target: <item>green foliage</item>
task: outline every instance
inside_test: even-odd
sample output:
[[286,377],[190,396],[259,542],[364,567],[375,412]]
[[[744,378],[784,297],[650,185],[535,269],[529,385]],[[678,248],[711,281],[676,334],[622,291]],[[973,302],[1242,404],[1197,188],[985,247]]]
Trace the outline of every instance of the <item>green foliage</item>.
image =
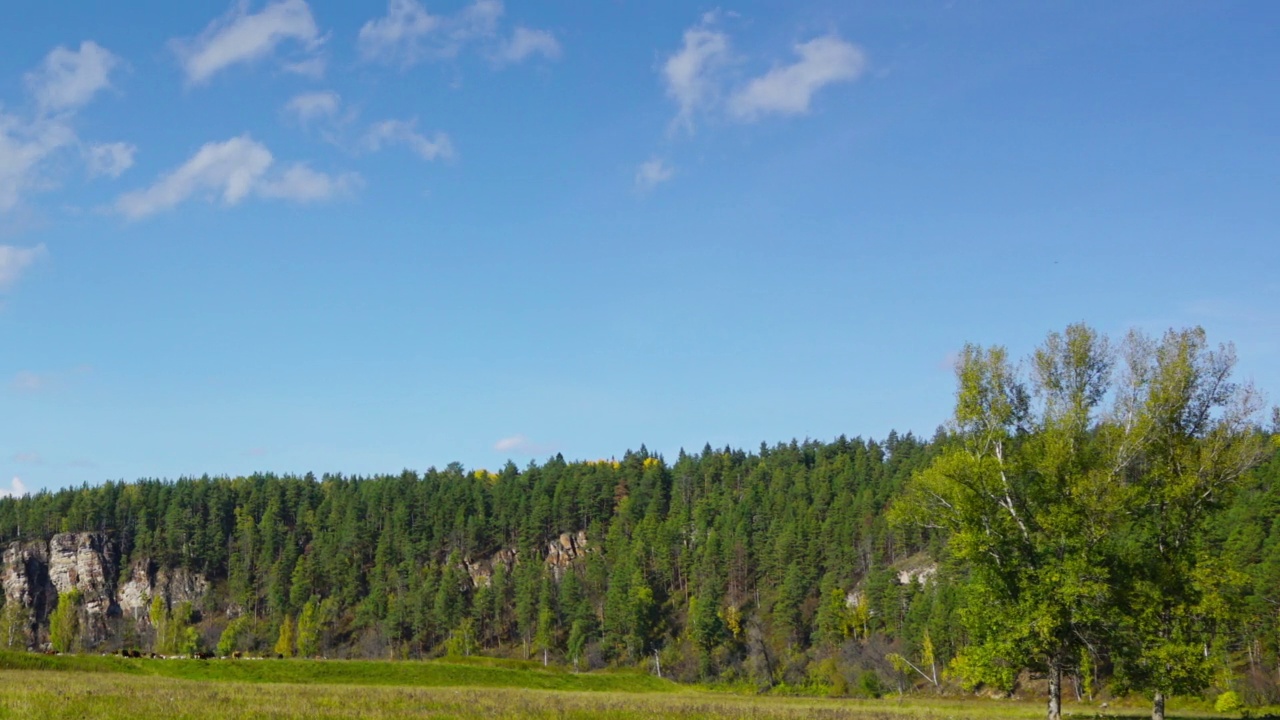
[[445,644],[447,656],[453,658],[467,657],[474,653],[476,648],[474,626],[473,621],[468,618],[461,621],[457,627],[451,632]]
[[[969,686],[1013,690],[1020,671],[1074,673],[1088,694],[1095,680],[1150,691],[1157,676],[1171,688],[1198,689],[1220,667],[1254,679],[1276,677],[1280,652],[1280,460],[1246,475],[1253,453],[1224,355],[1212,357],[1195,332],[1143,345],[1138,338],[1114,345],[1089,329],[1073,325],[1017,366],[1001,348],[967,347],[961,357],[954,419],[930,441],[893,432],[882,441],[847,438],[762,445],[754,452],[708,446],[668,461],[643,449],[609,461],[568,462],[560,457],[492,472],[450,467],[371,477],[266,475],[113,483],[0,500],[0,543],[43,537],[60,530],[104,532],[122,568],[145,559],[157,572],[202,572],[214,588],[199,607],[201,628],[233,616],[217,646],[221,654],[271,649],[288,617],[298,655],[397,657],[540,654],[543,662],[663,668],[681,678],[829,689],[839,685],[822,662],[839,657],[845,693],[864,694],[862,670],[889,675],[893,654],[902,673],[944,686],[941,670]],[[158,652],[186,655],[197,646],[196,611],[156,599],[150,616]],[[33,619],[15,602],[0,611],[9,642],[25,648]],[[93,630],[125,633],[136,632],[125,619]],[[1208,422],[1195,425],[1195,407],[1209,408]],[[52,603],[38,599],[35,615],[43,617]]]
[[1214,705],[1215,712],[1224,713],[1235,713],[1243,711],[1245,706],[1238,693],[1234,691],[1229,690],[1220,694],[1216,699]]
[[78,650],[80,642],[80,606],[82,598],[80,591],[74,589],[58,595],[58,603],[50,618],[50,641],[55,651],[62,652],[71,652]]
[[33,621],[31,610],[20,601],[7,601],[0,610],[0,645],[9,650],[19,650],[27,648],[29,644],[30,629]]
[[216,649],[219,656],[226,657],[244,649],[244,641],[252,631],[252,620],[244,615],[230,621],[221,633]]
[[295,642],[295,627],[292,618],[286,614],[282,620],[279,627],[278,637],[276,642],[273,647],[273,651],[282,658],[292,658],[295,654],[296,649]]
[[303,606],[297,622],[297,647],[298,655],[305,658],[314,657],[320,654],[320,626],[319,609],[314,601],[308,600]]

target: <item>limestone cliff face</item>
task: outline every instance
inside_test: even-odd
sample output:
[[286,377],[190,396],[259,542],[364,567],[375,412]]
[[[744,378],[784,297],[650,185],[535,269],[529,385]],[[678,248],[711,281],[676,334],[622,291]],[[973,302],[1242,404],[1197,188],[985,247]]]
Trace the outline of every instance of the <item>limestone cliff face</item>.
[[549,542],[546,562],[556,580],[560,580],[572,563],[587,553],[588,547],[586,532],[581,530],[574,534],[563,533],[556,539]]
[[33,621],[38,625],[44,622],[57,604],[58,594],[78,590],[82,593],[83,617],[82,638],[87,645],[94,646],[107,636],[107,619],[114,609],[114,580],[117,572],[114,546],[105,535],[98,533],[59,533],[47,541],[13,542],[4,550],[0,572],[6,603],[18,603],[30,609]]
[[28,543],[12,542],[4,549],[2,559],[3,566],[0,572],[0,582],[3,586],[6,604],[16,602],[29,608],[44,600],[44,596],[53,591],[47,573],[47,544],[36,542]]
[[148,559],[139,559],[131,563],[124,582],[117,585],[120,572],[117,544],[106,533],[58,533],[47,541],[12,542],[6,547],[0,557],[0,578],[6,603],[18,603],[32,610],[32,619],[38,625],[43,625],[57,604],[58,594],[78,590],[82,597],[82,640],[87,647],[94,647],[107,638],[111,619],[121,616],[134,621],[146,621],[151,598],[159,595],[172,604],[188,601],[198,603],[209,590],[209,581],[201,575],[183,569],[157,570]]
[[143,558],[131,563],[126,580],[121,584],[116,597],[120,610],[125,617],[148,623],[150,604],[153,597],[164,597],[170,607],[186,601],[198,605],[210,590],[210,583],[203,575],[181,568],[170,570],[156,568],[150,560]]
[[500,565],[509,573],[515,564],[516,558],[516,553],[515,549],[504,548],[487,559],[469,560],[463,559],[463,567],[470,577],[474,588],[488,587],[491,583],[493,574]]
[[[575,533],[563,533],[548,543],[546,556],[544,561],[557,581],[561,579],[568,568],[576,561],[586,555],[589,549],[586,532],[581,530]],[[518,560],[515,548],[504,548],[488,558],[462,560],[463,569],[468,573],[474,588],[489,587],[494,572],[500,565],[510,572]]]
[[101,630],[105,631],[105,620],[115,604],[114,587],[117,571],[115,548],[105,535],[100,533],[62,533],[52,537],[49,543],[48,560],[48,574],[51,582],[59,594],[77,590],[81,593],[85,614],[93,625],[104,625]]

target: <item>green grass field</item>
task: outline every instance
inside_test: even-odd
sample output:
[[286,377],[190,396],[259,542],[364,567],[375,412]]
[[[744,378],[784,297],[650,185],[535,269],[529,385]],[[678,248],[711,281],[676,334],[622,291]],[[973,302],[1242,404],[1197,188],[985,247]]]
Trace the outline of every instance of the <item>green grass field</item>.
[[[112,720],[242,718],[617,718],[814,718],[874,720],[1044,717],[1042,704],[991,700],[931,700],[914,698],[871,700],[796,698],[738,694],[687,687],[639,673],[575,673],[530,663],[486,659],[416,662],[268,660],[142,660],[94,656],[49,656],[0,652],[0,719],[102,718]],[[1074,717],[1143,717],[1144,709],[1136,707],[1120,711],[1070,705],[1064,709]],[[1174,713],[1171,717],[1219,717],[1210,713]]]

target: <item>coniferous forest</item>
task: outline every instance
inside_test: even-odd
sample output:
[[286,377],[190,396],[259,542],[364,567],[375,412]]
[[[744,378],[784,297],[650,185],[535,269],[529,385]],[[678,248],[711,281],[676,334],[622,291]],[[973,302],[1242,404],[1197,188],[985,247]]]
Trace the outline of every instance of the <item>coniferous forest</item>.
[[452,466],[377,476],[261,475],[111,482],[0,500],[4,593],[0,641],[11,648],[384,658],[477,654],[512,656],[588,669],[634,665],[674,678],[853,695],[899,692],[1042,692],[1088,696],[1143,692],[1152,697],[1229,691],[1256,702],[1280,701],[1280,435],[1262,423],[1263,407],[1233,373],[1231,349],[1209,347],[1198,329],[1110,340],[1083,326],[1072,326],[1018,364],[998,348],[967,347],[959,360],[956,415],[928,438],[912,434],[701,449],[664,458],[640,446],[613,459],[569,462],[562,457],[493,471]]

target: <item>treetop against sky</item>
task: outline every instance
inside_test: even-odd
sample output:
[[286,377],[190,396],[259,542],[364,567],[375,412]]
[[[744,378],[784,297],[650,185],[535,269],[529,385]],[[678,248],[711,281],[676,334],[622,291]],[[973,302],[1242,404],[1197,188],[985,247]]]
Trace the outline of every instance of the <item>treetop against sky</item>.
[[1212,342],[1235,341],[1242,375],[1274,393],[1280,384],[1277,167],[1277,9],[1269,4],[1130,3],[1113,5],[924,2],[908,7],[817,0],[780,4],[418,2],[355,5],[319,0],[229,3],[16,4],[0,24],[0,240],[0,484],[6,493],[116,478],[266,471],[382,472],[450,463],[496,468],[509,458],[604,457],[643,443],[657,452],[908,429],[927,435],[950,414],[955,353],[967,342],[1004,344],[1019,358],[1052,329],[1081,319],[1107,333],[1204,325]]

